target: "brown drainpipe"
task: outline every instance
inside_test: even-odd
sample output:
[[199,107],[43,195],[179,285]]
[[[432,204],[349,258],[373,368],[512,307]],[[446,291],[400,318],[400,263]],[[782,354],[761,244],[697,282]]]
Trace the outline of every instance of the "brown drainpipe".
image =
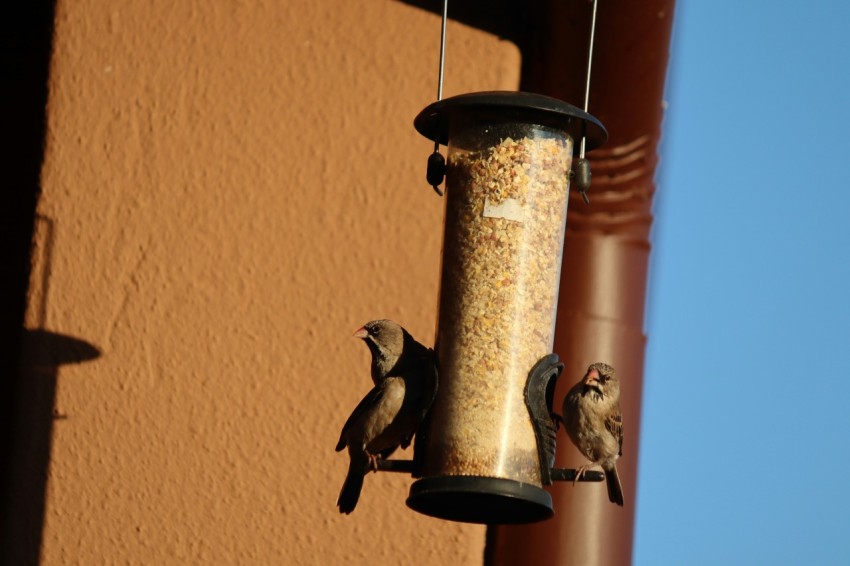
[[[623,509],[609,502],[602,484],[557,484],[551,488],[556,516],[552,520],[527,525],[489,527],[485,563],[495,566],[537,564],[597,566],[631,564],[645,341],[643,327],[655,174],[663,110],[662,104],[674,5],[674,0],[599,0],[589,109],[609,130],[609,142],[588,155],[594,172],[589,205],[585,205],[576,191],[571,191],[554,350],[566,365],[556,391],[556,412],[569,386],[579,379],[590,362],[605,361],[616,367],[622,383],[621,404],[625,430],[623,455],[618,466],[626,499]],[[521,90],[542,93],[582,106],[591,3],[586,0],[545,1],[530,15],[529,30],[537,30],[518,39],[523,61]],[[557,467],[574,467],[586,463],[562,431],[558,434]]]
[[[598,484],[556,485],[551,488],[556,515],[552,520],[527,525],[489,527],[485,562],[489,566],[538,564],[596,566],[619,566],[631,563],[645,341],[643,327],[652,216],[651,209],[663,110],[663,96],[675,0],[599,0],[589,112],[601,120],[610,134],[606,146],[587,154],[592,164],[591,205],[585,205],[576,191],[571,192],[554,349],[566,366],[556,392],[556,411],[570,385],[581,376],[589,363],[609,361],[618,371],[622,386],[621,401],[625,430],[623,456],[618,466],[625,493],[625,506],[621,509],[608,501],[604,487]],[[449,17],[516,42],[522,52],[521,90],[552,96],[582,107],[592,2],[588,0],[468,0],[457,2],[449,1]],[[558,433],[557,467],[574,467],[586,463],[562,432]],[[441,0],[402,0],[439,14],[442,10]],[[448,53],[447,60],[461,55]]]

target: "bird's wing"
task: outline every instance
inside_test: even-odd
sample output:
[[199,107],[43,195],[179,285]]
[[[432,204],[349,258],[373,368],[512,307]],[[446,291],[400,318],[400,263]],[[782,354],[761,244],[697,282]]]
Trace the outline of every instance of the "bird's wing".
[[439,386],[439,376],[435,351],[429,348],[426,354],[423,358],[422,363],[424,367],[424,397],[422,401],[422,418],[428,412],[436,397]]
[[384,395],[383,383],[371,389],[355,408],[343,426],[338,443],[335,450],[340,452],[346,445],[346,433],[353,423],[363,416],[366,412],[379,403]]
[[406,434],[401,440],[400,446],[404,449],[408,447],[422,422],[430,409],[436,396],[439,385],[439,379],[435,353],[432,349],[423,347],[423,352],[419,360],[418,367],[416,371],[422,374],[417,376],[417,382],[421,389],[420,409],[417,418],[417,427]]
[[620,448],[619,455],[622,456],[623,432],[623,424],[621,412],[617,411],[613,414],[608,416],[605,420],[605,427],[617,440]]

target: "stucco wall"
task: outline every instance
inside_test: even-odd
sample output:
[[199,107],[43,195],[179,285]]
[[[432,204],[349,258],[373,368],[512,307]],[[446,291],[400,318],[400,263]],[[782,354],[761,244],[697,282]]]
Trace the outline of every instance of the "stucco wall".
[[[369,386],[367,349],[350,335],[356,327],[377,316],[397,319],[425,343],[432,343],[436,313],[443,204],[424,183],[425,161],[433,146],[413,130],[412,117],[435,97],[440,18],[394,1],[154,1],[58,0],[50,77],[47,140],[26,324],[86,341],[100,351],[99,358],[57,369],[41,549],[42,564],[377,564],[480,564],[485,528],[438,521],[415,514],[404,505],[410,478],[393,474],[369,474],[360,504],[352,516],[340,516],[334,506],[348,458],[333,451],[342,423]],[[516,47],[476,30],[450,22],[445,94],[517,87],[520,61]]]

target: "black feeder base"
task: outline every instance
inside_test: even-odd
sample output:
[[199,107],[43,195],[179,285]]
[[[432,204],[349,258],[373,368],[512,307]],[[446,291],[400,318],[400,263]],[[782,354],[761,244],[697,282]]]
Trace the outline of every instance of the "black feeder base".
[[554,514],[552,499],[549,493],[537,486],[507,479],[471,476],[441,476],[420,479],[411,486],[406,504],[412,509],[423,514],[437,518],[461,522],[485,524],[516,524],[537,522],[551,518]]

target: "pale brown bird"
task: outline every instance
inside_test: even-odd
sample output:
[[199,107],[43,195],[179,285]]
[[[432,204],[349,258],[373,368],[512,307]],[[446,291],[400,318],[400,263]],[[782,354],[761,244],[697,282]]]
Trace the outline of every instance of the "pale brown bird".
[[377,470],[379,460],[387,457],[398,447],[407,448],[436,394],[437,374],[434,352],[416,341],[400,325],[388,320],[371,321],[355,332],[354,336],[364,340],[372,353],[372,378],[376,386],[362,399],[344,425],[335,451],[348,447],[350,462],[348,472],[338,498],[337,504],[341,513],[351,513],[358,502],[365,475],[370,469]]
[[[623,430],[622,418],[619,405],[620,387],[614,368],[604,363],[594,363],[589,366],[583,378],[571,388],[564,399],[562,419],[568,436],[582,454],[593,463],[601,466],[605,474],[609,500],[621,506],[624,502],[622,488],[615,463],[622,454]],[[580,477],[589,466],[585,465],[578,469],[576,479]]]
[[377,385],[387,376],[399,373],[396,367],[402,358],[402,354],[405,350],[415,355],[419,351],[428,349],[415,341],[409,333],[398,324],[390,320],[383,319],[369,322],[354,332],[353,336],[362,339],[366,344],[372,354],[371,369],[371,376],[374,384]]

